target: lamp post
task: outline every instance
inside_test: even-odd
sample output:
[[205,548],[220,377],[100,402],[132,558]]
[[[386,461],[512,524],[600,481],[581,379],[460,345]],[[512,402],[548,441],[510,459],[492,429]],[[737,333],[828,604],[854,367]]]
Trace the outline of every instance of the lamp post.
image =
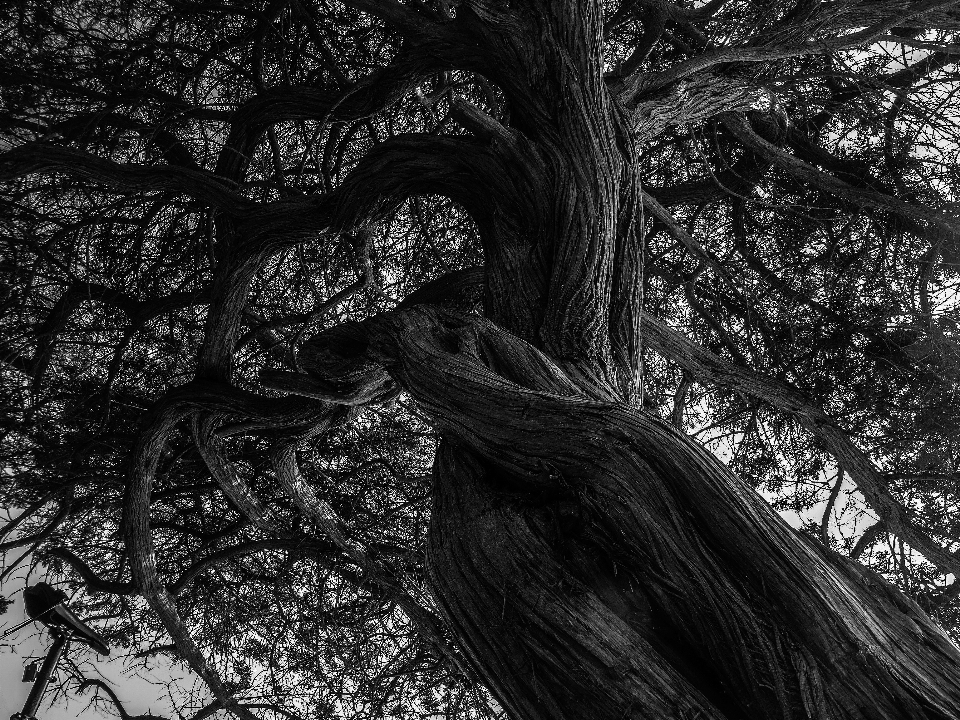
[[37,720],[35,714],[58,663],[68,646],[73,633],[70,629],[50,627],[50,631],[54,638],[54,642],[48,650],[42,665],[21,711],[12,715],[10,720]]
[[47,652],[42,665],[21,711],[12,715],[10,720],[37,720],[35,715],[48,685],[61,658],[67,650],[71,639],[87,644],[100,654],[107,655],[111,652],[102,637],[94,630],[76,616],[66,605],[66,595],[46,583],[41,582],[24,590],[24,601],[26,612],[32,621],[40,621],[47,627],[54,640]]

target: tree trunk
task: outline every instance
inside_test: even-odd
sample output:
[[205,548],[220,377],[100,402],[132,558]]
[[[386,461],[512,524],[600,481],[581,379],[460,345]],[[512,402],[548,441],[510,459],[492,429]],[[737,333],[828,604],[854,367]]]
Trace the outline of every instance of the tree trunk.
[[[599,54],[602,13],[598,2],[572,2],[476,3],[462,7],[453,31],[487,53],[469,55],[468,68],[486,74],[502,88],[511,106],[510,130],[466,104],[460,108],[466,123],[488,141],[483,172],[492,182],[477,186],[471,207],[486,251],[485,321],[422,304],[322,333],[300,349],[300,365],[325,384],[381,386],[386,373],[413,396],[441,433],[429,549],[432,586],[453,637],[510,716],[523,720],[651,718],[945,720],[960,718],[960,652],[915,603],[873,573],[794,532],[756,493],[708,452],[635,407],[640,310],[642,217],[633,146],[647,120],[665,117],[647,102],[639,109],[610,91]],[[739,111],[758,102],[756,94],[722,93],[710,82],[711,107]],[[668,94],[671,123],[703,108]]]
[[593,400],[539,350],[485,321],[422,306],[326,332],[310,341],[301,353],[305,367],[326,382],[357,375],[355,368],[388,373],[418,401],[443,435],[435,466],[435,497],[429,549],[432,586],[454,638],[504,708],[515,718],[752,718],[924,719],[960,717],[960,652],[918,606],[880,577],[793,531],[754,491],[707,452],[670,427],[624,404]]

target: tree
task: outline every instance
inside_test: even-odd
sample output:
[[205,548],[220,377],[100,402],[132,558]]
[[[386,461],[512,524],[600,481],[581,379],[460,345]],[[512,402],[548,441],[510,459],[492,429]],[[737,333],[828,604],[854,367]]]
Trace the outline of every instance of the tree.
[[[957,188],[956,2],[713,0],[706,2],[294,0],[226,4],[171,0],[165,3],[21,2],[3,30],[3,388],[3,498],[22,512],[4,528],[3,551],[33,550],[61,582],[85,587],[85,608],[103,619],[103,634],[145,656],[165,651],[189,664],[214,698],[198,715],[429,716],[540,718],[960,718],[960,651],[955,647],[960,533],[957,522],[960,224],[952,209]],[[792,530],[774,508],[808,514],[820,504],[820,521]]]

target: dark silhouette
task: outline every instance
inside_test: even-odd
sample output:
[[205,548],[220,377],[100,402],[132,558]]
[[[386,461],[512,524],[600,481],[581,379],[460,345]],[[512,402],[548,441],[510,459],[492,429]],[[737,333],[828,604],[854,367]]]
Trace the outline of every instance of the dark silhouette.
[[95,631],[75,615],[66,604],[67,596],[64,592],[43,581],[28,587],[23,592],[25,609],[29,617],[50,627],[68,630],[72,633],[72,639],[86,644],[102,655],[110,655],[110,650],[104,639]]

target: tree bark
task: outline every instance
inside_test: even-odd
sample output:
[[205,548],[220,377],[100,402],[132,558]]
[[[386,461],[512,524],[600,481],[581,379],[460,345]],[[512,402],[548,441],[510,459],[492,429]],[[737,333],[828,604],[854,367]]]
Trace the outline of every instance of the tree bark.
[[432,586],[448,625],[472,665],[510,715],[517,718],[743,718],[946,719],[960,716],[960,652],[914,602],[871,572],[793,531],[754,491],[707,452],[672,428],[626,404],[595,400],[539,350],[488,322],[422,306],[378,317],[350,329],[351,344],[340,327],[312,339],[301,352],[311,371],[326,382],[381,367],[418,401],[443,435],[435,466],[435,497],[429,549]]
[[469,61],[502,88],[512,109],[510,130],[468,105],[458,108],[464,123],[487,142],[484,175],[500,181],[477,189],[484,203],[473,202],[487,262],[484,320],[411,303],[398,311],[327,331],[307,342],[298,353],[302,367],[327,386],[381,383],[385,372],[411,395],[440,431],[428,556],[433,589],[447,624],[465,656],[511,717],[525,720],[639,718],[926,720],[960,718],[960,652],[916,604],[875,574],[793,531],[756,492],[684,435],[635,408],[641,283],[642,191],[636,178],[637,142],[686,117],[773,106],[768,94],[704,76],[654,98],[620,97],[600,72],[600,6],[591,2],[531,3],[531,8],[484,2],[461,8],[451,33],[489,51]]

